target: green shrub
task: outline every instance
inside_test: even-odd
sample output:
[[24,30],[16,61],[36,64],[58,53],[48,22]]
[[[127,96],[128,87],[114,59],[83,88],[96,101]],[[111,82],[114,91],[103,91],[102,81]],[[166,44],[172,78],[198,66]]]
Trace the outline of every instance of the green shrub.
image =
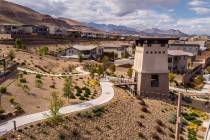
[[37,88],[42,88],[43,83],[41,79],[36,79],[35,84]]
[[15,103],[15,96],[10,96],[9,98],[9,102],[13,104]]
[[77,91],[76,96],[81,96],[81,94],[82,93],[78,92]]
[[0,93],[4,94],[5,93],[7,92],[7,88],[5,87],[0,87]]
[[63,133],[59,133],[58,137],[59,137],[60,140],[64,140],[65,138],[65,134]]
[[39,74],[37,74],[36,77],[37,79],[41,79],[43,77]]
[[86,93],[83,95],[88,98],[90,96],[88,95],[90,94]]
[[16,112],[20,113],[24,113],[24,111],[20,105],[18,105],[15,107],[16,111]]
[[1,106],[0,109],[0,114],[5,113],[5,111]]
[[79,100],[80,99],[81,100],[85,100],[85,97],[84,96],[80,96]]
[[169,120],[170,123],[172,124],[176,124],[176,114],[173,114]]
[[27,80],[24,78],[22,78],[18,81],[20,81],[20,83],[27,83]]

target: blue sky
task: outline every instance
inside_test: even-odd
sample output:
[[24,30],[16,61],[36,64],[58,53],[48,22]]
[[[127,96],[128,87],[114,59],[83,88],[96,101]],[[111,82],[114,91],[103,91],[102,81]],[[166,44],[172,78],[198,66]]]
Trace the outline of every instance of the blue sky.
[[40,12],[49,14],[56,17],[63,17],[75,19],[84,22],[94,22],[108,24],[122,25],[135,28],[141,30],[148,28],[174,29],[178,29],[189,34],[210,34],[210,0],[8,0],[29,7]]

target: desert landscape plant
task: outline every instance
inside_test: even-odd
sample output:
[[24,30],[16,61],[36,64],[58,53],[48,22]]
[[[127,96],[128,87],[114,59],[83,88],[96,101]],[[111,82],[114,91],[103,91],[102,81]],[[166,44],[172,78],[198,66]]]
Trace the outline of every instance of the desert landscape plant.
[[52,95],[52,98],[50,104],[50,115],[48,117],[50,122],[52,122],[54,124],[62,120],[62,117],[59,112],[60,108],[63,106],[63,102],[60,97],[59,97],[57,92],[52,92],[51,97]]
[[72,81],[68,78],[66,78],[65,81],[63,91],[64,98],[65,96],[68,100],[69,102],[69,99],[74,99],[75,97],[73,91]]

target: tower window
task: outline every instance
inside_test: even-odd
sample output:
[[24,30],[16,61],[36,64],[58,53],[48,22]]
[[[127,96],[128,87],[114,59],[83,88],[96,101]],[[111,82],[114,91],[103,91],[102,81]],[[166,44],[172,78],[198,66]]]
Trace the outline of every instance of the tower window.
[[150,52],[146,51],[146,55],[147,54]]
[[165,51],[163,51],[163,54],[165,54]]
[[150,53],[151,54],[153,54],[152,50]]
[[159,75],[155,74],[153,75],[151,75],[151,87],[159,87]]

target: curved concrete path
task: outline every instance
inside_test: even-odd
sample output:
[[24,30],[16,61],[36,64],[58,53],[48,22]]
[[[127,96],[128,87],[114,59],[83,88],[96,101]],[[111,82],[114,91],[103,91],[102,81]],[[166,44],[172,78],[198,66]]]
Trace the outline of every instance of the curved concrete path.
[[36,71],[25,68],[19,67],[18,66],[17,70],[22,71],[24,71],[28,73],[35,74],[39,74],[43,76],[57,77],[61,77],[66,76],[66,77],[74,75],[78,76],[87,75],[90,73],[85,71],[84,71],[82,67],[77,67],[76,70],[80,73],[78,74],[71,74],[73,73],[65,74],[60,74],[62,73],[58,74],[54,74],[41,72]]
[[[98,98],[82,103],[74,105],[67,106],[60,109],[60,113],[63,114],[68,114],[74,112],[80,111],[86,109],[104,104],[110,101],[114,97],[114,93],[113,84],[108,81],[104,79],[100,82],[102,93]],[[0,124],[0,135],[3,135],[10,131],[14,129],[13,121],[16,121],[17,128],[18,127],[31,123],[38,121],[43,120],[47,118],[47,115],[50,115],[50,111],[45,111],[43,112],[37,113],[29,115],[19,117],[6,122],[2,124]]]

